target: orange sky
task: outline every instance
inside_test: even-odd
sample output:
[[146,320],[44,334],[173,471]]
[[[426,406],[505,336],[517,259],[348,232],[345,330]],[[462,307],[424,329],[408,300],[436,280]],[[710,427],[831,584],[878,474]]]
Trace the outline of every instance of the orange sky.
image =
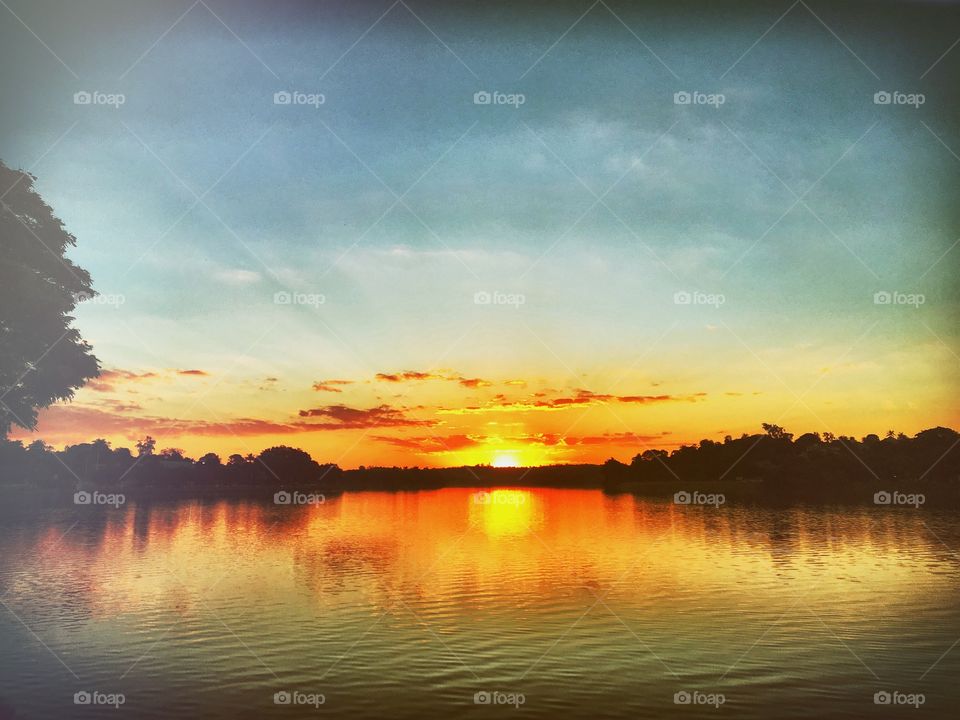
[[58,447],[103,437],[116,446],[132,447],[137,440],[149,434],[158,440],[158,448],[178,447],[194,458],[210,450],[221,455],[256,453],[271,445],[284,444],[304,448],[317,460],[354,468],[359,465],[448,466],[467,464],[528,465],[570,462],[601,462],[611,456],[626,461],[647,448],[671,448],[703,438],[757,432],[761,421],[777,422],[796,432],[815,430],[857,435],[894,429],[911,433],[935,424],[957,425],[956,410],[945,403],[933,415],[893,393],[871,397],[864,390],[864,368],[841,365],[808,370],[808,394],[795,393],[758,365],[743,381],[704,379],[679,392],[678,385],[629,371],[622,381],[588,377],[551,380],[509,374],[480,376],[441,367],[425,370],[387,370],[367,376],[317,377],[312,381],[285,381],[277,377],[245,377],[196,368],[168,369],[108,370],[78,393],[74,401],[42,411],[36,434],[16,430],[12,437],[26,441],[39,437]]

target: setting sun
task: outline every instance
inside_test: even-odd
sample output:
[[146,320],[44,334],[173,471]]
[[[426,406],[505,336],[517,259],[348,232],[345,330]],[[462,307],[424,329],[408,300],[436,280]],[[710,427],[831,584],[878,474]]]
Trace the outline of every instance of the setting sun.
[[493,467],[519,467],[521,464],[516,451],[498,451],[494,456],[492,463],[491,463]]

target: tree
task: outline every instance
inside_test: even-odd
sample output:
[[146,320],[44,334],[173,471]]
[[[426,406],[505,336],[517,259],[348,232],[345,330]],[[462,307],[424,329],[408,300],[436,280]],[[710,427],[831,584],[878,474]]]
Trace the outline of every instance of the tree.
[[200,457],[197,463],[203,466],[208,466],[219,467],[221,464],[221,459],[217,454],[210,452]]
[[794,436],[790,433],[787,433],[784,428],[776,424],[762,423],[762,429],[766,432],[768,436],[774,439],[783,439],[790,440]]
[[190,461],[184,454],[183,450],[179,448],[165,448],[160,453],[161,459],[169,461]]
[[31,430],[36,428],[38,410],[61,400],[67,400],[89,379],[99,375],[99,363],[90,346],[71,325],[74,318],[70,315],[79,301],[95,296],[89,274],[66,257],[64,252],[77,241],[33,188],[35,177],[26,172],[12,170],[0,161],[0,326],[0,393],[3,397],[0,407],[0,437],[5,437],[14,424]]
[[136,445],[139,457],[145,457],[153,455],[156,445],[156,440],[150,436],[146,436],[143,440],[137,442]]
[[282,480],[303,481],[316,480],[320,475],[320,466],[303,450],[286,446],[278,446],[266,449],[256,458],[271,476],[275,476]]

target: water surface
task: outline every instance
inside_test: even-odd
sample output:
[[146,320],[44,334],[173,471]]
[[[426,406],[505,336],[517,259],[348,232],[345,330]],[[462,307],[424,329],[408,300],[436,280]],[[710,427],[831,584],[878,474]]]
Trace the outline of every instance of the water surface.
[[[498,490],[488,503],[477,503],[471,489],[405,493],[348,493],[308,507],[275,506],[270,500],[128,504],[116,509],[80,507],[3,514],[0,537],[0,717],[289,717],[583,717],[856,717],[945,716],[960,704],[960,648],[950,649],[960,637],[960,525],[951,513],[930,508],[820,507],[689,507],[590,490]],[[74,692],[123,693],[121,708],[74,705]],[[921,709],[875,705],[875,692],[923,694]],[[722,706],[676,704],[674,694],[688,692],[725,700]],[[296,691],[321,706],[274,704],[275,693]],[[475,704],[477,693],[500,693],[523,706]]]

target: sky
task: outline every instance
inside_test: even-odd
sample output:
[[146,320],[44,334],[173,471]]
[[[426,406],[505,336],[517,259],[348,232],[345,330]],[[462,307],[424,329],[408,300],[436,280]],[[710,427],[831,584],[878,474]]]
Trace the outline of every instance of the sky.
[[1,79],[0,160],[35,173],[39,191],[78,240],[69,257],[91,272],[99,297],[79,304],[75,324],[92,344],[105,372],[68,402],[42,412],[37,432],[13,435],[61,446],[101,437],[125,447],[146,435],[190,453],[245,454],[283,443],[344,467],[625,461],[644,450],[759,431],[761,421],[844,436],[960,425],[958,307],[960,140],[958,6],[944,3],[513,3],[477,5],[424,2],[61,2],[4,0],[0,38],[5,71]]

